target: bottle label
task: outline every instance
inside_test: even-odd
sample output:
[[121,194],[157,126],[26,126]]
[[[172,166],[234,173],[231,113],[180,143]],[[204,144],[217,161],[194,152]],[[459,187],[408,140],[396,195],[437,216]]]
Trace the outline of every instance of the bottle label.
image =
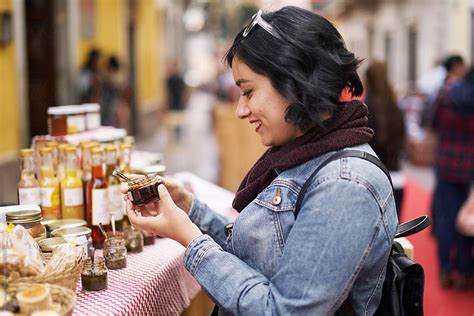
[[114,215],[115,220],[118,221],[123,219],[123,210],[124,210],[122,201],[123,202],[125,202],[120,191],[120,185],[112,185],[108,187],[109,209],[110,213]]
[[36,188],[19,188],[19,204],[22,205],[28,204],[39,205],[41,204],[41,192],[39,187],[34,187]]
[[78,206],[83,205],[83,191],[82,187],[78,188],[65,188],[63,192],[64,194],[63,198],[64,200],[64,205],[67,206]]
[[45,187],[41,188],[41,206],[44,207],[48,207],[59,206],[60,202],[59,195],[59,189],[56,187]]
[[101,223],[104,225],[108,225],[110,222],[110,214],[108,210],[108,189],[92,189],[92,225],[97,226]]

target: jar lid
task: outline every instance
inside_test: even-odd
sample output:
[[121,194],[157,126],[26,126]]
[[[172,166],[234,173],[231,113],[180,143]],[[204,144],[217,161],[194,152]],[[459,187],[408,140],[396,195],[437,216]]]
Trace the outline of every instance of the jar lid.
[[83,111],[86,112],[99,112],[100,110],[100,105],[97,103],[86,103],[81,105]]
[[71,114],[68,108],[63,106],[58,106],[54,107],[49,107],[47,111],[48,115],[66,115]]
[[63,237],[74,237],[81,236],[86,235],[84,236],[89,236],[92,232],[90,228],[82,226],[78,227],[62,228],[54,229],[51,233],[52,236]]
[[51,237],[53,238],[48,238],[40,240],[38,244],[43,252],[50,252],[52,251],[59,246],[64,244],[68,244],[69,243],[65,238],[61,237]]
[[42,217],[41,215],[41,211],[33,209],[24,209],[26,210],[13,211],[6,213],[6,220],[8,223],[17,224],[30,223],[37,222],[41,221]]
[[47,224],[51,229],[51,230],[55,230],[61,228],[69,228],[86,226],[87,224],[88,223],[84,220],[80,219],[62,219],[58,220],[55,220]]

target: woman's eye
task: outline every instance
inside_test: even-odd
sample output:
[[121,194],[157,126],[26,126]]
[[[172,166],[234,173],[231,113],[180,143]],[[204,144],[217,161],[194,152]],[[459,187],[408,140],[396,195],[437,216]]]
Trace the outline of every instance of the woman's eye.
[[242,95],[247,97],[251,97],[250,96],[252,92],[252,90],[248,90],[244,91]]

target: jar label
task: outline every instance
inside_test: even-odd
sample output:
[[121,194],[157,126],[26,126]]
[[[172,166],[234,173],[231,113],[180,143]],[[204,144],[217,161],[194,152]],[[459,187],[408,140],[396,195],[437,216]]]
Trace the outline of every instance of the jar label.
[[106,225],[110,223],[110,214],[108,210],[108,189],[92,189],[92,225],[96,226],[100,223]]
[[120,185],[112,185],[108,187],[109,209],[110,213],[113,214],[116,221],[122,220],[124,215],[122,202],[125,202],[120,191]]
[[92,129],[99,128],[101,125],[100,113],[87,113],[86,117],[87,125],[87,129]]
[[83,205],[83,191],[82,187],[78,188],[65,188],[63,192],[64,196],[63,197],[65,206],[78,206]]
[[41,204],[41,192],[39,187],[34,187],[36,188],[20,188],[18,189],[19,197],[19,204],[22,205],[28,204],[39,205]]
[[44,187],[40,189],[41,191],[41,206],[44,207],[48,207],[59,206],[60,202],[59,193],[59,188],[57,187]]

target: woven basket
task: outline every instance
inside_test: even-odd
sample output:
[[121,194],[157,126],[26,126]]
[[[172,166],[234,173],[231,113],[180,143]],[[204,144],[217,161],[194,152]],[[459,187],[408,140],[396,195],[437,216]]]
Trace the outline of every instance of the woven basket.
[[[49,289],[53,303],[59,304],[61,306],[61,310],[58,312],[62,316],[71,315],[76,302],[76,296],[75,292],[71,290],[61,286],[48,284],[41,284]],[[12,297],[15,297],[18,292],[24,289],[36,285],[31,283],[17,283],[13,286],[9,286],[7,289],[8,294]]]
[[[61,272],[53,272],[45,274],[35,276],[27,277],[20,277],[14,278],[10,277],[7,281],[9,288],[11,287],[13,289],[20,284],[25,283],[38,283],[42,284],[46,283],[54,285],[58,285],[74,291],[75,291],[77,283],[81,275],[82,270],[83,266],[84,260],[82,256],[77,256],[76,261],[74,265]],[[48,260],[46,255],[44,259]]]

